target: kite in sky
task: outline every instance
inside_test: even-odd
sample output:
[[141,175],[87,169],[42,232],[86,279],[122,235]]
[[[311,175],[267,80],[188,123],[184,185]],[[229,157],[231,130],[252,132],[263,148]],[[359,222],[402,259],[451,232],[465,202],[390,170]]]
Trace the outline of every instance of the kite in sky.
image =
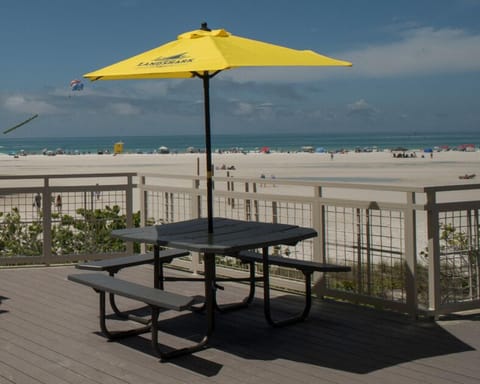
[[79,91],[83,90],[84,86],[82,82],[80,80],[76,79],[75,79],[70,82],[70,86],[72,91]]
[[3,131],[3,134],[6,134],[28,123],[33,120],[39,116],[40,115],[36,114],[35,115],[16,125]]

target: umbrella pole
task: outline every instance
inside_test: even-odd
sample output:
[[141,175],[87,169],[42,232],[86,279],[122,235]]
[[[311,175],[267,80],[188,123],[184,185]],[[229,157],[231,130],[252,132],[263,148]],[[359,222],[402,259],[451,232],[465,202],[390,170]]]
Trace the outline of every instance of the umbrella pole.
[[209,83],[210,78],[208,72],[205,72],[202,77],[203,81],[204,95],[204,105],[205,127],[205,137],[206,153],[207,193],[207,206],[208,228],[208,233],[213,233],[213,193],[212,170],[211,140],[210,117],[210,106]]

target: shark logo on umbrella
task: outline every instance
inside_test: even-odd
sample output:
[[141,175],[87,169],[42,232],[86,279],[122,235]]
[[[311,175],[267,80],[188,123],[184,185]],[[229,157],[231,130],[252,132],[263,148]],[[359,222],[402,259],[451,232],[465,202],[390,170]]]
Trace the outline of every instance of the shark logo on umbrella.
[[160,67],[164,66],[185,64],[193,62],[193,58],[189,57],[187,53],[185,52],[167,57],[159,57],[149,62],[140,62],[138,65],[139,67],[144,66]]

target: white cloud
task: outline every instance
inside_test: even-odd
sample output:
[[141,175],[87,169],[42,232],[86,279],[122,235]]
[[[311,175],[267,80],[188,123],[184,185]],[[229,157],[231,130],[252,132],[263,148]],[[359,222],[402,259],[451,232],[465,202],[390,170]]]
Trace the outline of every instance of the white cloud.
[[52,114],[59,113],[59,109],[55,106],[46,102],[41,100],[33,99],[26,98],[22,96],[10,96],[5,99],[4,106],[7,109],[14,112],[27,113],[48,114]]
[[236,102],[235,105],[233,112],[234,115],[246,116],[250,115],[254,112],[255,108],[255,106],[249,103],[243,102]]
[[347,116],[353,117],[352,116],[369,119],[373,119],[378,113],[378,110],[373,107],[369,104],[363,99],[361,99],[357,101],[348,105],[347,108],[348,109]]
[[108,105],[108,109],[112,112],[118,115],[137,115],[141,112],[140,108],[137,107],[129,103],[123,102],[120,102],[116,103],[111,103]]
[[310,82],[314,80],[328,77],[329,78],[346,76],[344,75],[352,69],[348,67],[267,67],[269,68],[260,67],[258,68],[240,68],[226,71],[221,75],[225,79],[242,83],[252,82],[253,81],[263,83],[299,83]]
[[346,52],[340,54],[355,65],[351,74],[372,77],[390,77],[408,75],[416,75],[480,71],[480,35],[469,34],[459,29],[435,29],[429,28],[417,28],[404,31],[401,35],[400,40],[387,44],[369,46],[363,49]]
[[480,34],[469,34],[466,30],[449,28],[437,29],[430,27],[419,27],[409,23],[410,27],[399,32],[397,39],[391,42],[367,46],[363,48],[326,55],[354,63],[352,68],[340,67],[299,67],[291,68],[279,67],[234,69],[221,74],[225,78],[240,82],[256,81],[263,82],[288,83],[313,81],[325,78],[344,78],[349,76],[364,77],[396,77],[408,75],[416,75],[454,73],[460,73],[474,71],[480,71]]
[[171,80],[167,79],[160,79],[162,80],[154,81],[150,80],[146,81],[140,81],[132,84],[138,96],[147,98],[152,96],[156,97],[163,96],[161,97],[168,96],[171,85],[174,84]]

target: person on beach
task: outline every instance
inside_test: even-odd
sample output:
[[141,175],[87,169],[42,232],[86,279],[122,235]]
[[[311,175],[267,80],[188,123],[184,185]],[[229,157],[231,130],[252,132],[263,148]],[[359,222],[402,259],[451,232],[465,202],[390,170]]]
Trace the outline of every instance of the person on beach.
[[62,198],[60,194],[58,194],[55,201],[55,206],[57,210],[58,213],[61,213],[62,209]]
[[[98,200],[100,199],[100,192],[98,189],[94,191],[94,195],[97,201]],[[99,185],[100,184],[96,183],[96,187],[99,187]]]
[[41,199],[42,201],[41,195],[37,192],[34,198],[34,201],[32,205],[38,209],[39,211],[41,208]]
[[[265,174],[262,173],[260,176],[261,179],[265,180],[266,177]],[[265,187],[266,185],[265,181],[264,183],[263,181],[261,184],[260,182],[260,187]]]

